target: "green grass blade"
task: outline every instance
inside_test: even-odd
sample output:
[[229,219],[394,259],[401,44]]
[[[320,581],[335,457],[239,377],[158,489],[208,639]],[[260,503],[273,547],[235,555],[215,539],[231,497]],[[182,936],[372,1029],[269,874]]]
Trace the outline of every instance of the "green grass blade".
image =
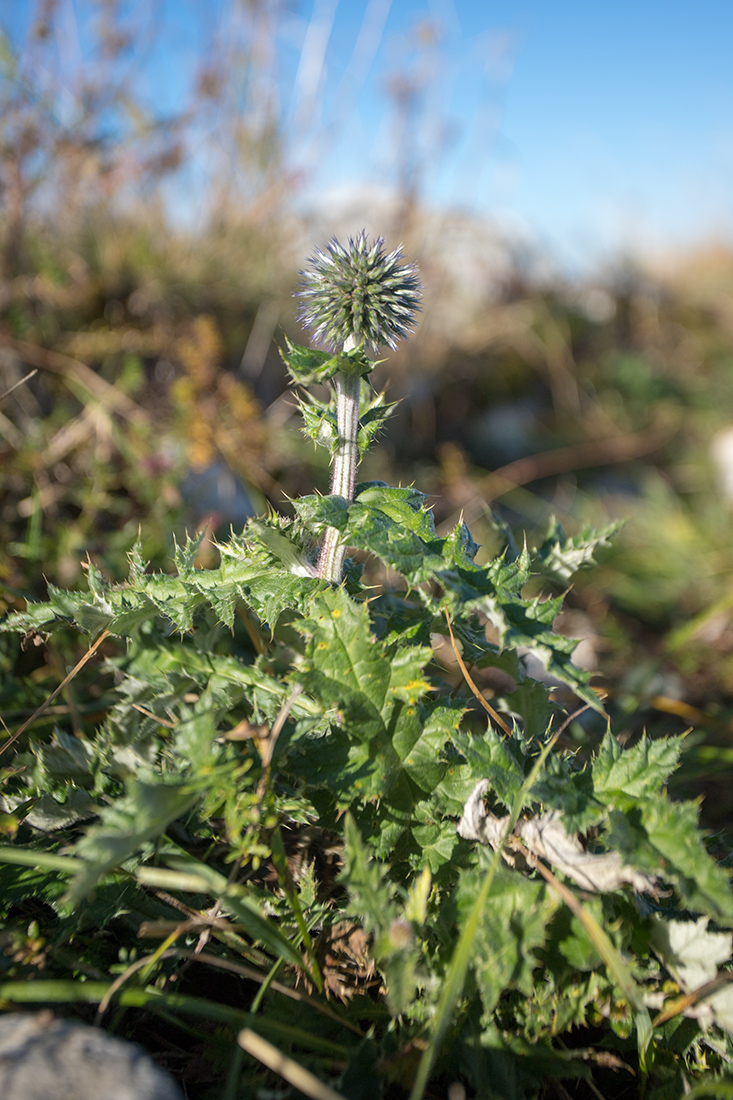
[[323,992],[323,980],[312,940],[308,930],[297,893],[288,866],[279,826],[273,832],[270,843],[273,863],[277,872],[280,884],[287,896],[311,963],[312,975],[315,985],[319,992]]
[[[139,1008],[155,1012],[171,1012],[222,1023],[238,1029],[249,1027],[277,1041],[291,1043],[305,1049],[343,1060],[349,1057],[349,1048],[270,1018],[255,1016],[248,1012],[201,998],[175,993],[168,993],[131,987],[121,989],[114,997],[114,1003],[122,1007]],[[0,984],[0,1002],[19,1004],[69,1003],[82,1002],[99,1004],[110,990],[110,983],[93,981],[41,980],[37,981],[9,982]]]
[[[241,884],[231,883],[219,872],[181,851],[181,855],[166,853],[162,857],[175,868],[168,874],[182,874],[181,883],[198,879],[204,885],[204,891],[219,899],[222,905],[242,926],[251,938],[261,943],[276,957],[292,965],[307,975],[310,981],[318,988],[318,982],[308,968],[303,957],[296,948],[280,931],[272,919],[263,912],[258,904]],[[152,882],[151,874],[147,871],[146,880]]]
[[434,1020],[432,1033],[419,1065],[417,1074],[409,1100],[423,1100],[432,1067],[462,991],[472,955],[473,947],[479,924],[501,857],[503,849],[516,824],[527,794],[536,781],[547,757],[554,746],[557,734],[548,741],[521,787],[510,813],[509,821],[501,843],[494,854],[450,962]]
[[733,1100],[733,1082],[729,1081],[712,1081],[708,1082],[702,1082],[692,1087],[685,1095],[685,1100],[697,1100],[701,1097],[714,1097],[720,1100]]
[[47,870],[56,870],[70,874],[75,874],[86,865],[84,861],[78,858],[69,856],[62,856],[51,853],[25,848],[6,846],[0,846],[0,862],[10,864],[26,866]]
[[135,872],[135,879],[143,885],[153,886],[164,890],[186,892],[198,894],[206,894],[211,893],[210,882],[200,874],[175,871],[159,867],[140,866]]

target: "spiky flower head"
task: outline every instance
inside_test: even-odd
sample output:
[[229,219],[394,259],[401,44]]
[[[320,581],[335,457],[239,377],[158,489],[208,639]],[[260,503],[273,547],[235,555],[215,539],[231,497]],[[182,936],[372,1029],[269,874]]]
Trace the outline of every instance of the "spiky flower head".
[[421,285],[415,264],[402,264],[402,246],[387,254],[381,237],[370,243],[365,232],[361,231],[345,248],[333,237],[325,251],[315,250],[309,261],[310,267],[301,273],[299,318],[304,327],[309,328],[317,340],[333,351],[351,347],[363,340],[375,350],[386,344],[394,350],[399,339],[408,336],[413,330],[415,313],[419,310]]

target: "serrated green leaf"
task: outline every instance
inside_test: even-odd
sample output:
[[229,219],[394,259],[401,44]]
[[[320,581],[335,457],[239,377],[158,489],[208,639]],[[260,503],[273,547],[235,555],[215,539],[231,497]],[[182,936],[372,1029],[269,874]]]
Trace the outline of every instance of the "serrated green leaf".
[[[534,953],[545,941],[548,925],[559,905],[544,883],[501,868],[495,874],[491,891],[485,903],[472,954],[472,965],[481,994],[484,1012],[489,1014],[504,991],[514,987],[530,997],[533,991],[538,960]],[[473,870],[465,872],[460,878],[456,896],[459,909],[459,921],[462,925],[467,919],[485,874],[485,866],[481,871]]]
[[427,703],[417,708],[417,733],[414,723],[406,721],[395,728],[394,745],[401,759],[404,771],[416,788],[427,794],[434,791],[446,773],[446,766],[443,751],[445,745],[457,736],[463,708],[434,706]]
[[665,879],[672,881],[677,888],[685,906],[693,911],[710,914],[727,923],[733,922],[733,899],[729,872],[715,862],[705,849],[699,829],[697,806],[693,803],[672,803],[665,797],[658,796],[642,804],[643,826],[652,845],[662,858],[663,870],[658,867]]
[[291,378],[294,383],[305,386],[318,382],[328,381],[339,369],[339,356],[292,342],[286,337],[287,351],[279,350]]
[[479,780],[485,779],[489,782],[491,795],[506,807],[513,806],[525,780],[524,764],[516,746],[491,728],[487,728],[483,735],[475,735],[459,732],[452,737],[452,747],[464,759],[452,758],[443,780],[435,793],[447,813],[460,815],[467,800]]
[[531,738],[540,738],[548,728],[551,721],[558,712],[558,706],[551,701],[545,684],[524,673],[518,680],[517,686],[514,691],[508,692],[505,696],[507,707],[510,713],[519,715],[522,720],[525,735]]
[[490,526],[496,534],[499,541],[499,556],[510,563],[516,561],[520,556],[520,551],[515,539],[513,532],[504,519],[495,512],[488,510],[486,517]]
[[114,617],[114,610],[109,597],[109,590],[97,584],[97,591],[90,594],[65,592],[49,584],[49,603],[53,608],[59,621],[73,621],[80,631],[94,638],[105,629],[108,629]]
[[611,810],[608,820],[608,830],[604,837],[605,846],[620,853],[622,857],[640,871],[657,875],[675,887],[684,907],[694,912],[714,915],[719,922],[730,923],[733,919],[733,896],[728,872],[716,863],[706,851],[698,826],[698,810],[694,803],[671,803],[663,792],[658,792],[646,799],[637,798],[623,810]]
[[[568,913],[569,923],[568,932],[558,943],[558,949],[560,953],[570,964],[575,971],[591,971],[599,969],[603,961],[602,955],[598,948],[593,942],[577,916]],[[591,915],[599,926],[603,926],[606,920],[601,899],[586,897],[583,902],[584,910]]]
[[564,585],[578,571],[595,563],[593,555],[597,549],[610,546],[610,539],[624,526],[622,521],[614,522],[599,530],[587,526],[576,537],[568,538],[559,522],[554,516],[551,520],[543,541],[532,556],[533,565],[538,573]]
[[538,781],[533,789],[533,796],[540,801],[545,809],[561,812],[564,827],[568,833],[584,833],[593,825],[599,824],[605,816],[605,808],[594,796],[592,777],[589,767],[581,770],[573,766],[572,758],[557,754],[549,756],[544,774]]
[[436,810],[432,820],[421,821],[418,816],[412,826],[411,832],[419,853],[411,861],[415,867],[428,868],[433,876],[451,865],[456,848],[461,842],[457,833],[454,820],[443,816]]
[[317,444],[331,451],[338,438],[337,422],[335,413],[330,406],[320,402],[308,395],[307,400],[299,401],[299,410],[304,421],[303,433]]
[[68,902],[73,905],[88,895],[107,872],[120,865],[149,841],[160,835],[170,823],[187,810],[194,802],[197,796],[188,783],[143,782],[134,779],[129,782],[127,793],[102,811],[99,823],[91,827],[74,848],[76,855],[84,861],[84,869],[76,874],[68,892]]
[[347,887],[354,913],[358,913],[367,931],[378,935],[388,933],[390,924],[397,914],[397,905],[395,899],[395,888],[388,880],[386,867],[371,858],[369,850],[364,844],[352,815],[347,813],[344,820],[344,866],[339,876],[340,881]]
[[[373,954],[385,979],[388,1004],[393,1015],[397,1016],[408,1008],[415,995],[417,965],[420,955],[420,945],[415,936],[407,913],[415,908],[416,898],[414,892],[401,906],[397,901],[395,888],[388,880],[387,867],[374,860],[369,849],[363,842],[353,818],[347,813],[345,821],[344,869],[339,877],[349,894],[349,908],[373,937]],[[429,878],[422,877],[422,887],[429,889]]]
[[421,670],[433,651],[422,647],[410,647],[396,654],[370,632],[368,606],[351,601],[343,590],[332,590],[317,598],[318,617],[305,621],[300,629],[308,636],[305,664],[296,674],[311,698],[318,698],[339,717],[328,735],[307,741],[297,769],[313,783],[326,785],[342,807],[375,799],[392,818],[389,843],[393,846],[410,826],[415,805],[429,798],[447,768],[442,749],[458,728],[461,708],[435,706],[425,697],[429,687]]
[[352,505],[336,497],[307,497],[295,503],[301,518],[318,532],[333,526],[340,531],[346,545],[376,555],[392,569],[402,574],[413,588],[420,586],[421,600],[434,606],[434,614],[441,613],[439,601],[425,589],[431,580],[443,590],[442,602],[455,623],[473,611],[483,612],[498,632],[501,646],[513,650],[521,649],[538,660],[549,675],[566,684],[593,709],[603,712],[601,703],[589,686],[589,674],[574,665],[571,658],[577,643],[553,631],[553,623],[562,607],[562,600],[524,599],[520,594],[530,575],[530,557],[525,550],[512,563],[499,558],[481,567],[472,561],[477,549],[465,525],[461,524],[446,538],[436,538],[431,512],[424,507],[424,496],[411,489],[392,489],[379,485],[370,485],[361,490]]
[[[41,899],[47,904],[55,908],[65,892],[67,883],[57,869],[47,869],[40,860],[29,866],[13,864],[6,860],[4,853],[0,850],[0,917],[7,918],[9,909],[22,904],[32,898]],[[30,852],[27,854],[42,856],[47,853]],[[73,870],[69,867],[68,874]]]
[[434,520],[431,511],[425,507],[426,495],[413,488],[392,488],[381,483],[370,482],[361,484],[356,488],[355,501],[357,505],[377,510],[405,528],[412,531],[427,542],[436,538]]
[[179,576],[183,578],[195,570],[195,560],[206,534],[205,529],[193,537],[187,535],[185,547],[179,547],[174,539],[174,562]]
[[62,622],[67,623],[74,620],[68,614],[62,613],[49,602],[40,603],[28,601],[25,612],[12,612],[0,622],[0,633],[22,634],[35,631],[43,632]]
[[[322,402],[308,393],[298,403],[303,422],[303,433],[319,445],[332,451],[338,440],[337,418],[333,402]],[[393,412],[397,403],[386,404],[384,394],[374,394],[366,382],[361,387],[359,419],[357,441],[360,457],[364,455],[373,441],[378,435]]]
[[383,429],[386,422],[393,414],[398,402],[386,403],[384,393],[379,393],[366,401],[362,400],[360,407],[358,442],[359,453],[362,458],[367,451],[371,444]]
[[652,740],[645,733],[633,748],[622,748],[610,731],[605,734],[600,747],[592,762],[593,791],[596,797],[606,804],[613,804],[620,796],[624,799],[634,799],[655,794],[678,765],[685,738],[673,736]]
[[213,767],[221,754],[220,746],[216,742],[217,732],[217,713],[227,705],[217,706],[215,686],[210,680],[205,693],[193,707],[190,713],[184,713],[176,724],[172,744],[172,748],[180,760],[185,761],[199,778]]
[[133,587],[138,579],[146,572],[149,567],[149,562],[142,557],[142,545],[138,538],[128,554],[129,570],[129,582]]
[[327,382],[338,372],[350,373],[355,372],[361,375],[366,375],[372,371],[376,363],[368,358],[360,347],[347,352],[331,353],[293,343],[286,337],[287,351],[280,353],[292,380],[295,384],[303,386]]
[[70,787],[63,801],[47,793],[37,800],[30,811],[24,815],[23,820],[34,829],[49,832],[65,829],[81,821],[87,821],[96,815],[98,806],[87,791],[76,787]]

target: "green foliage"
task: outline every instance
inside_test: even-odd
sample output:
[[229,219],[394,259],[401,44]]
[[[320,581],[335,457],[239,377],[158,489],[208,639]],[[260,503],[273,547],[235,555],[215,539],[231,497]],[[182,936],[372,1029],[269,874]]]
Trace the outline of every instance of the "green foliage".
[[375,861],[371,851],[362,841],[353,818],[346,815],[344,834],[344,869],[340,877],[349,894],[351,911],[373,937],[372,948],[373,956],[385,978],[387,1002],[394,1017],[416,1008],[416,990],[424,982],[428,974],[417,976],[423,947],[422,935],[427,915],[427,906],[431,885],[430,873],[427,866],[398,901],[398,887],[388,879],[388,867]]
[[[359,429],[357,439],[360,457],[367,452],[371,444],[382,431],[386,422],[396,408],[396,403],[386,403],[383,393],[372,393],[367,386],[363,384],[360,408]],[[306,394],[305,398],[299,401],[299,407],[304,423],[303,433],[317,444],[331,451],[336,441],[337,435],[336,417],[330,403],[321,401],[311,395]]]
[[[702,1081],[704,1066],[721,1073],[731,1052],[727,1001],[706,1017],[681,1004],[689,1040],[676,1046],[650,1014],[692,984],[686,926],[706,950],[704,978],[728,961],[733,909],[728,873],[711,857],[692,802],[672,802],[666,788],[683,751],[683,738],[641,738],[625,749],[609,729],[593,755],[566,752],[551,734],[564,723],[555,687],[571,692],[567,707],[603,711],[587,675],[571,661],[576,643],[553,629],[564,599],[538,592],[539,577],[563,586],[612,535],[612,527],[570,538],[554,523],[536,551],[520,549],[499,521],[502,552],[484,562],[465,522],[440,537],[423,493],[367,480],[350,503],[336,495],[294,499],[294,518],[260,517],[218,544],[219,564],[202,568],[200,537],[174,548],[174,575],[150,569],[138,544],[131,550],[127,582],[115,584],[89,563],[86,592],[54,588],[2,622],[5,635],[25,634],[50,647],[72,629],[94,641],[107,631],[103,671],[83,671],[85,689],[104,679],[101,713],[83,729],[29,727],[4,778],[0,872],[6,950],[0,995],[6,1003],[103,1000],[196,1021],[203,1035],[232,1050],[243,1023],[280,1042],[353,1095],[363,1066],[371,1095],[440,1092],[458,1078],[472,1091],[517,1098],[536,1095],[551,1077],[592,1077],[610,1049],[661,1091],[673,1080]],[[536,861],[559,867],[552,850],[528,851],[514,828],[552,813],[584,855],[615,861],[655,886],[637,897],[624,877],[595,892],[539,875]],[[500,827],[492,856],[459,836],[455,826],[479,783]],[[345,359],[288,344],[286,364],[298,385],[329,380]],[[340,587],[315,576],[319,539],[334,528],[355,556]],[[189,996],[185,982],[193,963],[226,969],[240,984],[221,999]],[[308,435],[332,448],[336,422],[330,405],[310,397],[303,406]],[[361,405],[360,443],[365,450],[389,410],[380,396]],[[488,671],[497,676],[488,723],[473,679]],[[455,677],[443,658],[450,627],[466,675]],[[81,953],[78,931],[96,926],[105,933]],[[138,966],[146,935],[162,942]],[[362,373],[361,350],[348,361]],[[42,930],[33,913],[49,915]]]
[[561,584],[566,584],[579,570],[595,563],[593,555],[596,550],[610,546],[610,539],[624,525],[620,522],[613,523],[598,532],[587,526],[577,537],[568,538],[559,522],[553,516],[543,541],[536,551],[535,560],[542,575]]

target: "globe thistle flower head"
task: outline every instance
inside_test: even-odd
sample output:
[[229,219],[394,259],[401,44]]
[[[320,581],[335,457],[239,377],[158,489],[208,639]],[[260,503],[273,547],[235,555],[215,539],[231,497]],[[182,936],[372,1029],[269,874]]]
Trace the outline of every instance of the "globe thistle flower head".
[[415,264],[402,264],[403,255],[401,246],[390,253],[385,253],[383,237],[371,242],[363,230],[344,247],[334,237],[323,251],[317,248],[309,259],[310,267],[301,273],[299,321],[311,330],[316,340],[333,352],[362,341],[376,350],[386,344],[394,351],[398,340],[413,332],[415,314],[419,309],[421,286]]

